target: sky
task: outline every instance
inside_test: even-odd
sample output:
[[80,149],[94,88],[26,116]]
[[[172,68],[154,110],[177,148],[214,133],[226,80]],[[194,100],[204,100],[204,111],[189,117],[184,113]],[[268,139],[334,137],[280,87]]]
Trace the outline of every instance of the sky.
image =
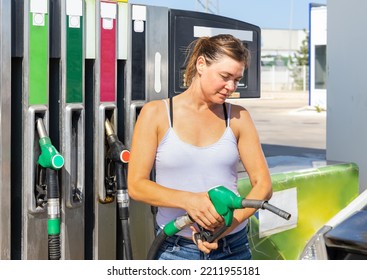
[[309,3],[322,4],[327,4],[327,0],[316,0],[312,1],[300,0],[130,0],[127,2],[134,4],[140,4],[166,7],[175,9],[205,12],[204,6],[208,3],[209,10],[216,14],[227,17],[232,18],[259,26],[262,29],[304,29],[309,30]]

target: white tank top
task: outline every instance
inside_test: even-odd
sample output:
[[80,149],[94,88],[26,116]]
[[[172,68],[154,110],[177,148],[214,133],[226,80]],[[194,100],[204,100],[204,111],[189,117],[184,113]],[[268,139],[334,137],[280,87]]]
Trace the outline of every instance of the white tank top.
[[[237,179],[238,181],[237,167],[239,156],[237,145],[237,141],[229,125],[231,104],[228,104],[228,117],[226,121],[226,127],[225,131],[219,140],[213,144],[202,147],[195,146],[182,141],[176,134],[172,126],[172,121],[170,117],[168,104],[166,100],[163,100],[166,105],[169,122],[169,128],[159,145],[157,151],[155,163],[156,173],[156,182],[161,185],[173,189],[195,192],[206,192],[213,187],[221,185],[226,187],[237,194]],[[174,208],[159,207],[157,215],[157,224],[162,228],[169,222],[180,216],[185,214],[184,209]],[[188,227],[177,234],[188,237],[192,236],[191,230]],[[231,232],[234,233],[245,227],[247,220]]]

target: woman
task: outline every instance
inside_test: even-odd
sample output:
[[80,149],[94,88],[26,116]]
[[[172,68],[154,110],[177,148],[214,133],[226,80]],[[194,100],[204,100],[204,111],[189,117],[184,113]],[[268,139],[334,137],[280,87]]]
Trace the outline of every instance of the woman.
[[[168,238],[162,246],[158,255],[160,259],[251,259],[251,254],[248,243],[246,229],[247,219],[257,210],[247,209],[234,210],[234,217],[231,227],[216,240],[211,243],[193,238],[198,226],[213,231],[223,225],[223,219],[216,211],[208,196],[207,191],[215,186],[222,185],[233,191],[237,192],[237,163],[241,160],[249,176],[252,186],[248,199],[269,199],[272,194],[271,178],[256,130],[249,114],[243,107],[224,102],[235,91],[249,62],[249,53],[240,40],[230,35],[223,35],[205,37],[195,40],[189,54],[185,77],[188,87],[186,91],[170,99],[151,101],[143,107],[136,123],[132,141],[128,175],[129,194],[131,198],[158,207],[157,223],[161,230],[166,223],[186,213],[195,221],[196,225],[190,228],[186,228],[173,237]],[[150,180],[150,173],[155,164],[156,182]]]

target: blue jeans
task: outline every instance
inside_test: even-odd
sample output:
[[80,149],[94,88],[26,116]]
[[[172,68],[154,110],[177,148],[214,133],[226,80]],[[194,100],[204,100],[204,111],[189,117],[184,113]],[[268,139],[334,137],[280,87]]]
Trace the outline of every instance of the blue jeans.
[[236,233],[228,235],[218,241],[218,249],[212,251],[208,254],[201,252],[193,241],[183,237],[176,235],[172,237],[167,237],[165,241],[161,246],[157,254],[157,259],[160,260],[250,260],[252,257],[247,235],[247,227]]

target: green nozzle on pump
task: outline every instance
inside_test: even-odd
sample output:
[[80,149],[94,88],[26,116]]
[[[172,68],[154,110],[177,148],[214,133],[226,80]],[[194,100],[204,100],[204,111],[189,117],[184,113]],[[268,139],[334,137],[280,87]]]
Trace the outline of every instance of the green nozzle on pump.
[[56,170],[58,170],[63,167],[64,163],[64,159],[62,155],[58,152],[54,146],[53,146],[49,137],[44,137],[39,140],[39,142],[41,149],[41,153],[39,157],[38,162],[42,167],[46,168],[50,168]]
[[60,236],[60,207],[59,188],[57,175],[58,171],[64,164],[64,159],[52,144],[44,126],[42,118],[37,118],[36,124],[39,137],[39,142],[41,150],[41,153],[38,159],[38,163],[42,168],[46,169],[47,201],[48,227],[48,255],[50,260],[57,260],[61,259]]
[[40,118],[38,119],[37,120],[37,129],[39,136],[39,142],[41,150],[41,153],[38,159],[38,163],[43,167],[46,168],[50,168],[56,170],[58,170],[62,168],[64,164],[64,159],[63,157],[52,144],[51,141],[46,132],[43,122],[41,118]]

